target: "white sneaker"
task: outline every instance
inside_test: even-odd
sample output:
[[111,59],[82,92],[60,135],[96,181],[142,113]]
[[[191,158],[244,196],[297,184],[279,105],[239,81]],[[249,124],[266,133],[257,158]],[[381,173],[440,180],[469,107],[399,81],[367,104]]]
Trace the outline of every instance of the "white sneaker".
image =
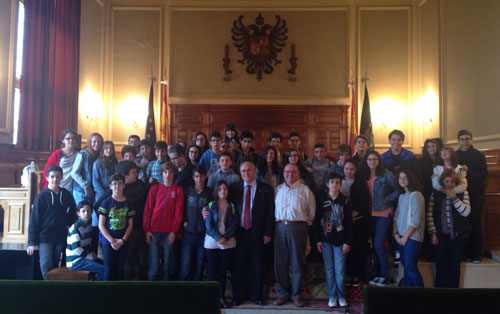
[[342,307],[346,307],[347,305],[347,300],[346,302],[345,298],[339,298],[339,306]]
[[384,277],[380,277],[381,279],[375,284],[378,286],[383,287],[389,284],[389,280],[388,279]]
[[382,281],[382,277],[375,277],[369,281],[369,284],[372,285],[377,285],[377,284],[381,279]]
[[337,305],[337,299],[335,298],[330,298],[328,304],[329,307],[336,307]]

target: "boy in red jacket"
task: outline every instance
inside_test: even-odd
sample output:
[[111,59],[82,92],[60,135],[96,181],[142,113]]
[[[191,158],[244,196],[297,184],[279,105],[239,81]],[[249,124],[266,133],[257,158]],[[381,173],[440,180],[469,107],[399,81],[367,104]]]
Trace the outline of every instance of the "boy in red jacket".
[[169,272],[169,265],[173,244],[176,238],[176,234],[180,232],[181,223],[183,216],[183,189],[174,182],[177,171],[176,167],[169,161],[163,164],[161,168],[164,183],[151,186],[144,211],[143,222],[143,226],[146,236],[146,241],[149,245],[148,252],[148,280],[155,280],[157,276],[160,246],[161,246],[163,251],[162,280],[168,280]]

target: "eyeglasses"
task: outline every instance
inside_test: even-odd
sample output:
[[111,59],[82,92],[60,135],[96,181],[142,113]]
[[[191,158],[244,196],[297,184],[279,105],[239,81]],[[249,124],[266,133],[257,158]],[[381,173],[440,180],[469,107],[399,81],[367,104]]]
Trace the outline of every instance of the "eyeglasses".
[[293,157],[297,157],[298,159],[299,155],[297,154],[292,154],[288,157],[292,158]]
[[461,137],[460,136],[459,141],[469,141],[473,139],[470,137]]
[[123,182],[113,182],[109,184],[112,186],[118,186],[123,185]]

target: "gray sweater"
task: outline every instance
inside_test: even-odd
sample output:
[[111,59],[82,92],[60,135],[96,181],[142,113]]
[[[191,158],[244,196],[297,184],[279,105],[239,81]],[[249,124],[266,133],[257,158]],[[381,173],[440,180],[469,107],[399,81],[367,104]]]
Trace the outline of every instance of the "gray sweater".
[[406,232],[409,226],[413,226],[417,229],[410,237],[410,239],[420,242],[422,242],[424,238],[425,201],[423,195],[417,191],[413,191],[415,192],[401,194],[399,197],[397,209],[396,208],[394,219],[397,223],[397,229],[400,236],[403,236]]
[[239,176],[231,169],[227,172],[223,172],[219,169],[218,171],[210,175],[207,185],[208,187],[213,189],[217,183],[218,182],[222,180],[224,180],[229,186],[233,183],[239,182],[240,180]]

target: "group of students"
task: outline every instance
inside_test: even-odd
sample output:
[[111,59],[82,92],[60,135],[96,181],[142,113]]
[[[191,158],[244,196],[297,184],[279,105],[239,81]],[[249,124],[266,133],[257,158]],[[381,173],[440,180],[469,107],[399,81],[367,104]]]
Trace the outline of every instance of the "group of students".
[[[42,276],[56,266],[65,250],[67,267],[74,270],[86,269],[96,274],[98,280],[138,279],[187,280],[202,280],[205,261],[208,267],[208,279],[220,281],[222,307],[230,306],[225,299],[226,272],[233,267],[233,305],[238,305],[243,297],[238,298],[245,275],[241,265],[247,255],[241,250],[254,250],[249,230],[258,228],[264,245],[273,245],[279,235],[280,215],[291,215],[274,194],[282,187],[290,188],[288,177],[295,171],[311,196],[306,200],[315,211],[308,229],[312,255],[320,253],[325,266],[330,306],[345,306],[344,285],[359,285],[361,280],[381,287],[389,283],[386,241],[392,229],[393,244],[404,265],[404,286],[423,286],[422,278],[416,267],[426,228],[430,241],[435,247],[436,272],[435,287],[459,287],[460,265],[466,243],[470,243],[469,255],[474,262],[479,262],[482,250],[480,221],[487,171],[484,156],[472,146],[472,133],[463,129],[458,133],[459,151],[443,146],[440,139],[426,139],[420,159],[403,147],[405,135],[397,129],[389,134],[390,149],[381,155],[368,147],[368,139],[362,134],[355,139],[356,154],[352,154],[350,146],[340,145],[337,150],[337,157],[329,156],[323,143],[314,145],[314,157],[309,159],[300,149],[300,134],[294,131],[289,134],[287,152],[279,152],[283,138],[278,132],[270,132],[267,145],[259,156],[252,147],[253,133],[245,130],[239,137],[234,125],[228,123],[223,136],[216,130],[207,137],[203,132],[196,133],[190,146],[183,143],[168,145],[162,141],[155,143],[153,159],[151,144],[135,135],[130,136],[128,145],[121,150],[122,161],[117,162],[113,142],[105,141],[99,133],[91,134],[84,149],[79,151],[78,134],[73,130],[65,130],[62,137],[63,147],[51,155],[44,170],[45,188],[36,196],[30,220],[28,255],[39,247]],[[364,269],[369,242],[373,245],[380,264],[378,276],[366,278]],[[249,297],[257,304],[263,304],[260,294],[262,280],[254,277]],[[260,252],[252,267],[260,277],[262,260]],[[97,243],[102,246],[103,265],[96,261]],[[258,188],[246,189],[252,182],[258,182]],[[266,207],[258,217],[256,207]],[[275,273],[280,280],[275,256]]]

